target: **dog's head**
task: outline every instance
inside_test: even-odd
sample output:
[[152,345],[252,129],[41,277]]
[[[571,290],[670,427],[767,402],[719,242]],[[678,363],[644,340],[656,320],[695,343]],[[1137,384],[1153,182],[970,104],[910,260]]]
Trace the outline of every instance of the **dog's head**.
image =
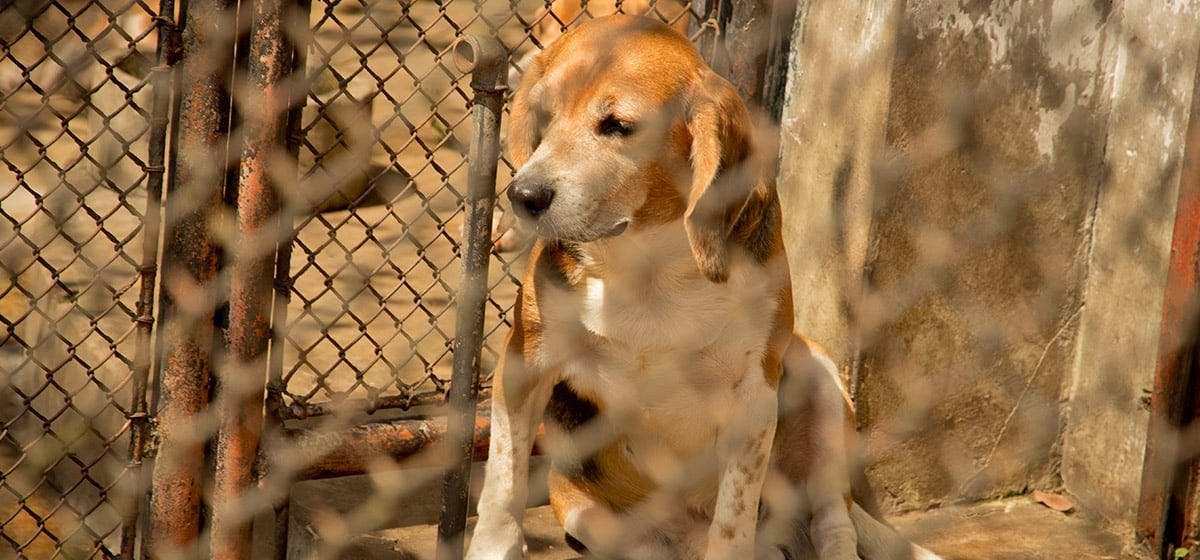
[[612,16],[593,20],[565,34],[535,60],[514,97],[508,141],[512,159],[519,169],[508,196],[516,213],[542,238],[588,242],[621,234],[628,228],[642,228],[683,220],[699,268],[713,281],[723,281],[728,275],[728,240],[748,197],[759,182],[762,165],[756,156],[750,119],[733,86],[709,69],[689,41],[670,28],[646,17]]

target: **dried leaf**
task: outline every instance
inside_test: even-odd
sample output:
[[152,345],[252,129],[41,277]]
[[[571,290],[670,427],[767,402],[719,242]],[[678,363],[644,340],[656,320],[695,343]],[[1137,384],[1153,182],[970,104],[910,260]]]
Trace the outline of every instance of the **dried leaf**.
[[1053,510],[1061,512],[1068,512],[1074,509],[1075,505],[1074,501],[1065,495],[1057,493],[1050,493],[1034,490],[1032,494],[1034,500]]

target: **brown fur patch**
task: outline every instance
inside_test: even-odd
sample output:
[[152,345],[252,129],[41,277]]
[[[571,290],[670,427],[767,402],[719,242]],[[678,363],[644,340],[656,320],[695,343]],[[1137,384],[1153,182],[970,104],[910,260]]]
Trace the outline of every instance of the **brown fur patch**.
[[535,244],[529,256],[529,269],[532,273],[526,275],[524,283],[545,286],[546,281],[561,287],[569,288],[579,285],[583,271],[582,264],[582,255],[572,241],[548,241],[539,239]]
[[734,526],[727,524],[723,524],[720,526],[721,536],[726,539],[731,540],[735,537],[735,530]]
[[[569,484],[570,491],[584,495],[590,501],[601,504],[615,512],[627,510],[644,501],[655,490],[655,485],[644,477],[624,456],[620,449],[622,439],[604,447],[591,458],[595,468],[588,477],[579,471],[573,472],[556,464],[551,464],[552,477],[559,477],[564,484]],[[578,500],[579,496],[556,496],[557,492],[553,486],[550,490],[550,504],[572,500]]]
[[782,251],[782,224],[780,203],[775,188],[761,185],[752,192],[732,229],[731,240],[745,248],[759,264],[764,264],[772,257]]
[[687,233],[700,268],[711,281],[722,282],[727,279],[729,263],[728,246],[729,234],[748,198],[759,185],[763,168],[754,152],[753,127],[746,109],[732,85],[711,70],[703,69],[701,79],[697,81],[687,119],[689,132],[693,139],[691,153],[693,172],[689,206],[686,216]]
[[793,300],[790,286],[785,284],[778,292],[776,299],[776,307],[773,319],[773,329],[762,359],[762,366],[767,383],[771,388],[777,388],[784,374],[782,359],[793,340],[792,330],[794,321],[793,314]]
[[681,218],[686,210],[687,202],[680,192],[675,188],[671,173],[658,164],[652,164],[646,171],[643,180],[648,183],[646,200],[634,215],[635,223],[640,227],[654,226],[669,223]]

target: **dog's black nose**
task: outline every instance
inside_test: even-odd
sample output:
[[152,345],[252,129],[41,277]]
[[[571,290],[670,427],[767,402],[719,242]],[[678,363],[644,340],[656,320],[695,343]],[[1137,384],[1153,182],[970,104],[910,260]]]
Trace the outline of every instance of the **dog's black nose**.
[[508,191],[509,199],[515,209],[523,210],[531,217],[535,218],[544,212],[551,204],[555,195],[555,191],[547,185],[541,184],[514,183]]

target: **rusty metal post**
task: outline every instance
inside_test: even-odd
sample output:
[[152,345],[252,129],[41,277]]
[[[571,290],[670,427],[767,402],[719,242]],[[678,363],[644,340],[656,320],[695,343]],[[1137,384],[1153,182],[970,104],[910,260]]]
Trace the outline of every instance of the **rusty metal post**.
[[285,38],[286,0],[256,0],[253,5],[248,63],[249,89],[246,125],[236,195],[236,246],[232,248],[229,323],[227,334],[229,360],[217,369],[220,426],[215,446],[214,501],[212,524],[211,557],[216,560],[248,560],[252,554],[252,520],[257,508],[246,499],[255,481],[255,471],[264,419],[264,395],[267,372],[267,352],[270,341],[275,252],[278,242],[285,237],[291,223],[280,224],[277,180],[296,175],[295,159],[286,157],[285,136],[291,96],[284,81],[293,63],[290,45]]
[[1200,519],[1196,519],[1198,479],[1200,475],[1197,458],[1179,445],[1181,431],[1200,416],[1200,350],[1197,339],[1200,326],[1200,179],[1200,71],[1198,71],[1187,132],[1167,281],[1165,291],[1154,385],[1151,397],[1151,418],[1148,433],[1136,527],[1137,539],[1163,558],[1168,558],[1171,546],[1192,546],[1200,528]]
[[132,372],[131,390],[129,460],[128,466],[133,483],[123,521],[121,540],[121,558],[136,558],[137,532],[145,486],[142,467],[150,429],[147,396],[148,381],[153,361],[152,347],[162,200],[162,188],[165,170],[164,165],[170,106],[170,69],[174,62],[174,0],[162,0],[159,5],[157,28],[156,65],[152,70],[150,81],[153,94],[151,110],[147,160],[145,171],[147,175],[147,195],[142,234],[143,255],[139,269],[139,297],[136,310],[136,349]]
[[465,210],[463,270],[460,288],[456,296],[456,329],[452,376],[449,392],[448,443],[458,464],[448,469],[444,479],[442,512],[439,526],[436,558],[443,560],[461,558],[463,551],[463,532],[466,523],[468,500],[468,486],[474,447],[473,439],[475,408],[487,291],[488,268],[491,246],[491,232],[499,149],[499,133],[507,71],[506,51],[495,38],[467,35],[452,46],[458,69],[472,74],[471,86],[475,93],[472,105],[473,133],[469,150],[469,174]]
[[[800,0],[770,0],[769,37],[767,43],[767,50],[764,61],[764,70],[761,97],[761,105],[765,113],[776,123],[780,122],[784,104],[784,97],[787,81],[792,34],[796,24],[800,7]],[[807,1],[803,6],[807,10]]]
[[232,55],[227,35],[230,19],[227,0],[193,0],[183,3],[179,117],[175,125],[176,139],[171,154],[163,255],[163,290],[167,297],[162,333],[164,363],[160,378],[158,421],[160,446],[153,469],[148,541],[145,550],[150,558],[176,557],[194,552],[201,524],[201,497],[204,442],[208,435],[202,420],[208,399],[214,312],[211,289],[217,277],[218,248],[210,233],[211,218],[221,205],[223,173],[221,154],[229,104],[223,86],[224,66]]
[[[301,480],[313,480],[363,474],[370,463],[382,456],[405,461],[405,467],[437,464],[429,459],[445,456],[436,451],[445,446],[448,429],[447,418],[432,418],[363,424],[333,433],[325,430],[287,430],[288,442],[286,448],[281,450],[303,467],[296,477]],[[487,446],[490,430],[490,420],[485,416],[476,416],[474,420],[471,456],[472,460],[484,460],[487,455]]]

